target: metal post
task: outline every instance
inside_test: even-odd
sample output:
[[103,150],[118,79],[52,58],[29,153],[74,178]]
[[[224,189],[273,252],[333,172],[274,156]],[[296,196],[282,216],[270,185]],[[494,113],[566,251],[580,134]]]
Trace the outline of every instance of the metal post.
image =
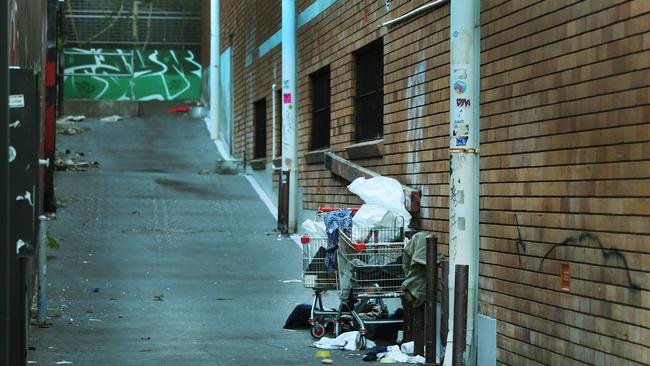
[[47,303],[46,291],[47,285],[46,286],[47,267],[47,252],[46,252],[48,240],[47,239],[47,216],[39,216],[39,231],[38,254],[38,296],[37,300],[38,318],[38,323],[42,324],[46,321]]
[[403,308],[404,314],[403,313],[404,318],[403,323],[403,342],[408,342],[413,340],[413,326],[414,316],[412,304],[404,299],[402,299]]
[[210,13],[211,24],[210,31],[210,38],[211,42],[210,53],[210,111],[210,123],[212,124],[211,133],[211,138],[215,140],[219,139],[219,113],[220,91],[220,0],[211,0]]
[[437,343],[436,337],[437,323],[437,292],[438,288],[437,243],[437,236],[429,236],[426,238],[427,246],[426,286],[425,319],[425,357],[426,363],[432,365],[436,363]]
[[449,299],[448,285],[449,266],[449,262],[446,260],[442,262],[441,271],[442,278],[441,279],[441,309],[440,342],[444,352],[447,339],[448,331],[448,327]]
[[418,307],[411,307],[414,314],[413,330],[414,340],[414,353],[417,355],[424,355],[425,335],[425,305],[423,304]]
[[288,197],[290,193],[290,187],[289,183],[291,172],[289,171],[282,171],[280,175],[279,190],[278,220],[278,230],[283,234],[288,234],[288,204],[289,202]]
[[460,264],[469,266],[468,322],[468,336],[466,340],[468,347],[469,363],[473,364],[475,349],[475,327],[477,304],[479,239],[478,225],[479,211],[479,153],[480,149],[479,134],[479,70],[480,65],[479,0],[455,0],[451,2],[450,53],[450,164],[449,193],[449,302],[449,330],[446,350],[445,365],[450,365],[448,354],[452,348],[450,344],[454,338],[454,312],[459,309],[454,305],[455,271],[456,265]]
[[468,278],[469,266],[465,265],[457,265],[455,272],[455,286],[454,301],[456,308],[454,315],[454,327],[452,357],[452,366],[462,366],[466,365],[466,354],[467,322],[468,290]]
[[9,97],[9,79],[8,75],[9,63],[9,2],[5,0],[0,0],[0,196],[0,243],[0,365],[9,365],[8,355],[9,351],[9,327],[10,323],[9,304],[9,271],[11,251],[9,246],[8,229],[8,208],[9,204],[8,181],[9,119],[8,101]]
[[288,231],[292,233],[296,232],[296,223],[297,174],[298,163],[296,150],[297,140],[296,128],[297,124],[297,113],[298,103],[296,91],[296,0],[282,0],[282,94],[282,172],[291,172],[289,182],[289,191],[288,202]]

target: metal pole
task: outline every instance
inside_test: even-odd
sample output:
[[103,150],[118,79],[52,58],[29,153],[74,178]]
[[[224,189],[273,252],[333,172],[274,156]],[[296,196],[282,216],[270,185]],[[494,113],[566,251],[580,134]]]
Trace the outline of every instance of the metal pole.
[[211,22],[210,33],[211,44],[210,51],[210,109],[210,121],[212,125],[211,132],[211,137],[214,141],[219,139],[219,113],[220,91],[220,0],[211,0],[210,15]]
[[8,136],[9,114],[8,104],[9,94],[9,79],[8,75],[9,63],[9,2],[5,0],[0,0],[0,196],[0,313],[0,365],[8,365],[10,316],[9,311],[9,269],[11,252],[9,244],[8,231],[8,207],[9,203],[8,186],[8,160],[9,140]]
[[455,272],[455,285],[454,302],[456,305],[456,311],[454,315],[454,321],[455,327],[453,337],[453,347],[452,366],[462,366],[466,365],[466,354],[467,322],[468,290],[468,278],[469,266],[465,265],[457,265]]
[[46,251],[47,247],[47,216],[39,216],[39,230],[38,253],[38,297],[37,301],[38,317],[38,323],[40,324],[44,323],[46,319],[47,305],[46,289],[47,287],[45,278],[47,274],[47,255]]
[[414,341],[414,353],[417,355],[424,355],[425,337],[425,305],[423,304],[417,307],[412,307],[412,311],[414,314],[414,323],[413,327]]
[[289,182],[289,188],[288,203],[288,232],[293,233],[296,231],[296,208],[297,186],[297,171],[298,165],[296,149],[297,141],[297,113],[298,103],[296,91],[296,0],[282,0],[282,104],[282,172],[291,172]]
[[437,323],[437,292],[438,288],[437,243],[437,236],[428,236],[426,240],[427,244],[426,288],[425,317],[425,357],[426,363],[432,365],[436,363],[437,343],[436,337]]
[[440,341],[443,351],[445,350],[446,340],[447,342],[448,329],[449,297],[448,286],[449,264],[450,263],[446,260],[442,262],[441,271],[442,278],[441,281],[441,310]]
[[456,265],[460,264],[469,266],[469,283],[467,324],[468,334],[466,341],[468,348],[469,364],[473,364],[475,351],[475,314],[477,310],[477,302],[479,235],[478,229],[479,207],[479,153],[480,149],[479,134],[479,69],[480,65],[479,0],[455,0],[451,2],[450,53],[450,154],[449,203],[449,256],[450,260],[449,271],[449,330],[446,350],[445,365],[450,365],[448,356],[454,337],[454,312],[458,310],[454,305],[455,272]]
[[404,299],[402,299],[404,321],[403,324],[403,342],[408,342],[413,340],[413,320],[414,322],[413,309],[412,304]]

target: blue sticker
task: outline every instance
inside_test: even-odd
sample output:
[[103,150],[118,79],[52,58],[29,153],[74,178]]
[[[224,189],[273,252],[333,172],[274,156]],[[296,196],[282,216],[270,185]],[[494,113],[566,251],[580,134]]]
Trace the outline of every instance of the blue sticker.
[[468,141],[468,137],[467,136],[463,136],[463,137],[456,138],[456,145],[459,146],[466,146]]

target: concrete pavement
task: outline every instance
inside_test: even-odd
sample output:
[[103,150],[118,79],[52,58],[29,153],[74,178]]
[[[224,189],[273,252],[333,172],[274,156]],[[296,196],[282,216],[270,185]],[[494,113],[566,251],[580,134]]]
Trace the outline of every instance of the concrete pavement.
[[[296,304],[310,302],[311,292],[297,282],[301,277],[301,251],[292,240],[276,236],[274,219],[243,176],[213,174],[216,152],[202,121],[186,117],[164,116],[144,119],[136,118],[110,123],[95,121],[77,123],[73,127],[89,127],[90,131],[74,136],[59,136],[58,149],[71,158],[100,162],[99,167],[81,171],[56,172],[57,197],[63,206],[50,226],[50,233],[62,244],[59,250],[51,250],[48,265],[48,292],[52,326],[48,328],[31,327],[29,359],[39,365],[50,365],[65,361],[80,365],[318,365],[308,332],[282,330],[285,319]],[[336,365],[362,365],[360,353],[332,352]]]

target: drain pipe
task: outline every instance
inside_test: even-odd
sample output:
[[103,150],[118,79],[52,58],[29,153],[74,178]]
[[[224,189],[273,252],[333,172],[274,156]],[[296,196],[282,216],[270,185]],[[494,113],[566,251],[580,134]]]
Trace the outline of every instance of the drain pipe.
[[220,90],[220,0],[211,0],[210,11],[211,26],[210,27],[210,39],[211,43],[210,52],[210,103],[211,137],[212,140],[219,140],[219,112]]
[[46,320],[47,304],[46,289],[47,287],[45,279],[47,275],[47,253],[46,251],[48,242],[47,235],[47,225],[48,217],[41,215],[39,218],[39,229],[38,233],[39,237],[38,246],[38,295],[37,299],[38,321],[39,324],[43,324]]
[[467,310],[467,332],[464,364],[476,365],[476,327],[479,239],[478,223],[479,215],[479,117],[480,19],[479,0],[452,0],[451,4],[450,51],[450,131],[449,224],[449,306],[448,319],[449,329],[445,354],[444,365],[451,365],[454,334],[454,329],[462,328],[454,324],[454,311],[461,311],[459,307],[453,305],[457,264],[469,266]]
[[288,179],[281,179],[281,184],[288,184],[288,193],[284,200],[288,200],[288,222],[287,233],[296,233],[296,208],[297,186],[297,155],[296,150],[297,138],[296,133],[298,101],[296,91],[296,0],[282,0],[282,90],[282,176]]

